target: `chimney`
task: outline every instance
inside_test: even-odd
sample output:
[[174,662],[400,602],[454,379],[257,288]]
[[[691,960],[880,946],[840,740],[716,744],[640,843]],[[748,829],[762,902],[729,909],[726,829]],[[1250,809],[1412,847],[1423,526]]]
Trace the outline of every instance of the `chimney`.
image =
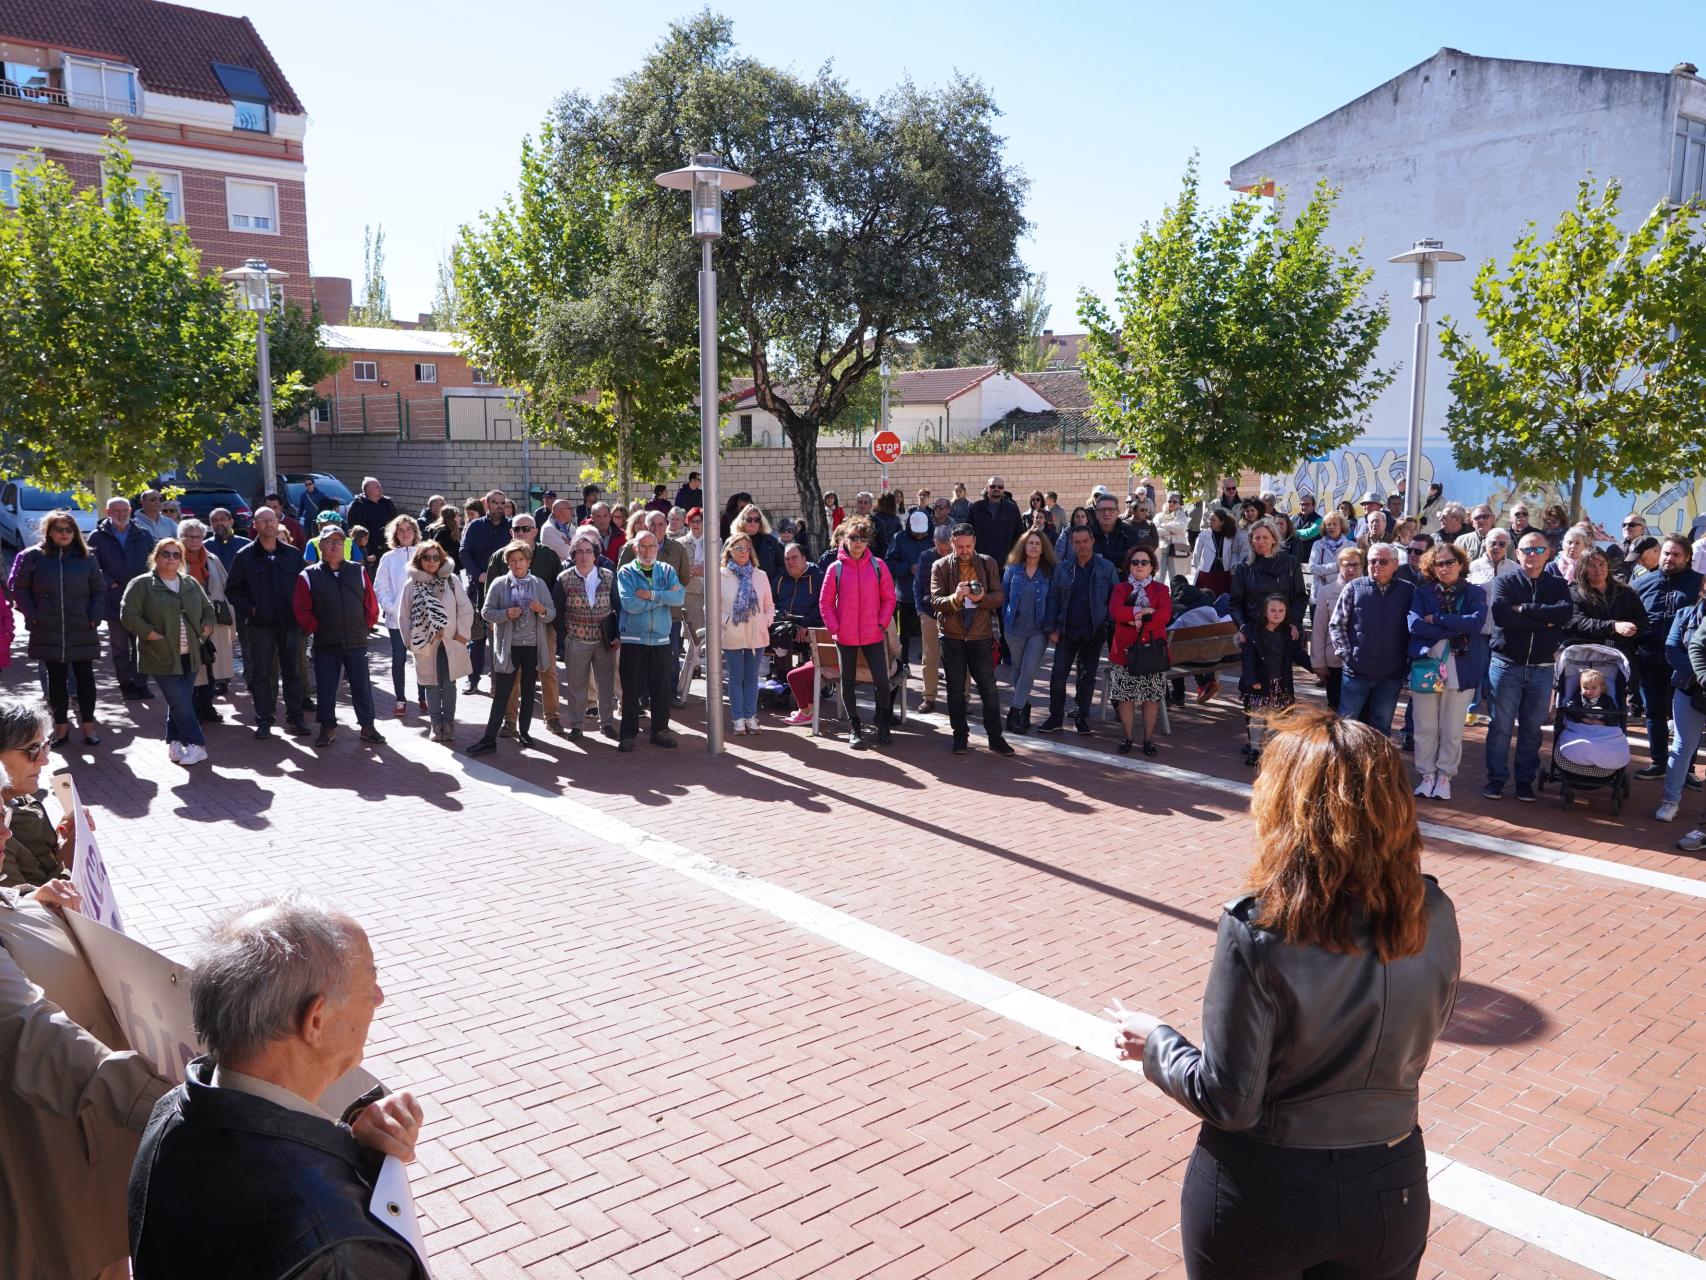
[[1698,67],[1693,63],[1684,61],[1677,64],[1670,70],[1673,75],[1677,75],[1698,76]]
[[316,276],[312,278],[313,293],[320,306],[324,323],[334,325],[345,325],[349,323],[352,300],[352,281],[348,278]]

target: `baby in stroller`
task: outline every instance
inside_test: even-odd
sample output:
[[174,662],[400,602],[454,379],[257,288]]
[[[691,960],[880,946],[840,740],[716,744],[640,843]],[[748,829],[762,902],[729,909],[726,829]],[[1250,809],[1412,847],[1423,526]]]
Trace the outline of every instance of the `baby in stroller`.
[[1552,766],[1543,781],[1558,781],[1565,804],[1573,791],[1610,787],[1614,813],[1628,791],[1627,770],[1632,756],[1625,731],[1624,694],[1628,681],[1627,658],[1608,646],[1585,644],[1566,647],[1557,655],[1555,685],[1557,700]]

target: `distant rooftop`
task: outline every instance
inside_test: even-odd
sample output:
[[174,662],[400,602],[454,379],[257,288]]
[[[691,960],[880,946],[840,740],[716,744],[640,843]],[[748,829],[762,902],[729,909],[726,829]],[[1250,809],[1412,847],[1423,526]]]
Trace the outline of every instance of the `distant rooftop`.
[[321,346],[328,350],[335,351],[457,356],[462,355],[454,348],[455,332],[418,329],[411,330],[347,325],[322,325],[320,329]]

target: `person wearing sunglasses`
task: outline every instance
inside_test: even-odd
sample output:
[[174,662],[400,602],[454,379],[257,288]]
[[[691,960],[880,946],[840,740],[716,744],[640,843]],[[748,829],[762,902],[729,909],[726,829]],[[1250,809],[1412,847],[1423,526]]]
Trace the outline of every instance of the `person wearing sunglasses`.
[[23,614],[29,635],[28,656],[46,665],[48,699],[54,716],[54,744],[62,746],[69,740],[70,682],[74,677],[83,739],[91,747],[100,742],[95,716],[97,689],[92,665],[101,652],[99,622],[105,617],[106,585],[97,559],[89,550],[70,512],[58,509],[41,519],[39,544],[22,552],[14,563],[8,587],[12,599]]
[[426,700],[432,742],[453,742],[458,681],[472,670],[466,642],[473,630],[474,609],[447,552],[437,542],[427,541],[393,549],[389,556],[406,549],[410,557],[405,581],[400,587],[396,607],[397,628],[414,661],[418,688]]
[[1486,736],[1486,784],[1481,794],[1488,799],[1501,799],[1507,779],[1512,777],[1511,740],[1515,737],[1514,775],[1516,799],[1530,803],[1536,799],[1533,782],[1540,765],[1539,751],[1553,686],[1553,662],[1573,613],[1569,585],[1561,575],[1544,572],[1552,549],[1544,533],[1532,530],[1521,537],[1517,546],[1519,573],[1495,581],[1490,595],[1494,625],[1491,662],[1492,720]]
[[174,536],[158,540],[150,559],[150,572],[133,580],[125,590],[122,603],[122,624],[139,638],[138,672],[156,678],[167,704],[165,733],[170,761],[188,766],[205,761],[208,757],[194,702],[193,688],[202,660],[201,641],[212,636],[215,622],[213,606],[201,584],[183,571],[185,545]]
[[57,829],[38,793],[42,790],[41,776],[52,760],[50,711],[38,700],[26,696],[0,696],[0,798],[5,805],[0,824],[5,830],[3,864],[0,868],[0,886],[25,889],[66,877],[73,858],[73,836],[69,823],[61,823]]

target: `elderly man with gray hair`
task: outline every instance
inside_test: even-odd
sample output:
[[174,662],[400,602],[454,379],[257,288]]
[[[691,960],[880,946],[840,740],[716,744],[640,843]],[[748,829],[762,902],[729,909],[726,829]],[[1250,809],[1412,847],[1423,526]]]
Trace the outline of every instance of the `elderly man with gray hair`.
[[422,1113],[411,1095],[371,1090],[335,1117],[317,1105],[330,1086],[360,1062],[374,1012],[383,1000],[367,935],[353,919],[309,899],[292,896],[255,904],[216,927],[189,977],[194,1031],[208,1052],[187,1065],[185,1081],[156,1104],[130,1177],[130,1237],[135,1280],[335,1280],[425,1280],[425,1268],[408,1244],[367,1210],[384,1155],[412,1161]]

